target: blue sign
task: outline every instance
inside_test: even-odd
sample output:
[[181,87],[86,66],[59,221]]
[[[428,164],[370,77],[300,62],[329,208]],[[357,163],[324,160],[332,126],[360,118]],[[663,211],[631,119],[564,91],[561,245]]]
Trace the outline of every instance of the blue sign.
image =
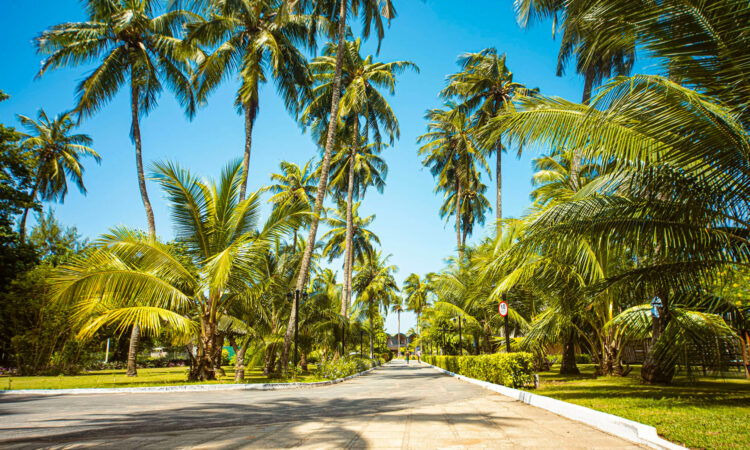
[[660,311],[663,306],[662,300],[658,297],[655,296],[652,300],[651,303],[652,308],[651,311],[651,315],[656,318],[660,318]]

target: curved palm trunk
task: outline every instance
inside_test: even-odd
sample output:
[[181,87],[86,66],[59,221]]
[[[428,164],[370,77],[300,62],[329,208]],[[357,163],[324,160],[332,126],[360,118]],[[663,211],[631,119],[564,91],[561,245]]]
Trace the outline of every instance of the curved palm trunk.
[[345,247],[345,276],[343,288],[343,292],[344,296],[342,300],[341,313],[343,317],[348,317],[349,306],[351,301],[351,291],[353,266],[353,199],[355,159],[356,157],[359,137],[358,122],[355,127],[354,139],[350,150],[349,161],[349,170],[347,196],[346,228]]
[[255,120],[257,115],[256,110],[258,106],[258,102],[254,100],[243,103],[244,114],[245,136],[245,143],[243,159],[243,174],[241,183],[239,200],[241,201],[245,199],[247,185],[249,173],[249,165],[251,153],[252,141],[252,134]]
[[[342,68],[346,34],[346,28],[347,0],[341,0],[338,29],[338,43],[336,64],[334,76],[331,112],[324,155],[321,165],[320,181],[317,189],[315,205],[309,233],[304,252],[296,285],[296,289],[303,290],[307,279],[316,238],[317,231],[325,197],[332,152],[335,141],[335,135],[339,106]],[[281,356],[282,373],[286,374],[294,328],[297,319],[296,312],[292,309],[285,335]]]
[[[137,173],[139,187],[142,200],[146,214],[149,231],[149,236],[154,240],[156,236],[154,213],[151,205],[146,186],[142,156],[142,146],[139,122],[139,112],[138,105],[139,89],[134,80],[136,75],[131,72],[131,93],[132,137],[135,145]],[[131,334],[131,339],[127,365],[127,376],[137,376],[136,358],[140,332],[139,326],[135,325]]]
[[195,364],[188,374],[188,380],[193,381],[203,381],[216,379],[215,359],[217,348],[217,337],[218,331],[210,305],[201,317],[201,334],[199,338],[199,343],[198,354],[196,357]]

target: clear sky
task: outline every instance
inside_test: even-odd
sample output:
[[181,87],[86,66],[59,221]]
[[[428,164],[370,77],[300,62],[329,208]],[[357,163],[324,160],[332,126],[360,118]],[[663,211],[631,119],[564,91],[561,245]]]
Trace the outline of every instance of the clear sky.
[[[559,42],[552,40],[550,24],[539,24],[529,30],[521,30],[515,22],[511,0],[474,0],[463,2],[444,0],[396,0],[398,15],[387,32],[377,61],[410,60],[420,66],[420,74],[406,73],[400,77],[395,96],[389,100],[400,122],[401,140],[383,153],[390,169],[384,194],[370,190],[360,209],[360,215],[377,214],[372,229],[381,238],[383,253],[392,254],[391,262],[399,267],[399,283],[411,273],[423,274],[443,268],[445,257],[455,253],[455,230],[438,217],[441,199],[433,193],[434,181],[417,156],[416,137],[425,132],[424,110],[442,105],[437,93],[445,86],[445,76],[457,70],[456,56],[493,46],[507,55],[507,62],[517,81],[540,89],[542,93],[580,101],[583,80],[572,71],[561,77],[554,76]],[[138,191],[133,146],[129,139],[130,115],[127,89],[95,116],[85,121],[79,130],[92,136],[95,149],[103,158],[100,166],[85,160],[87,196],[72,191],[62,205],[53,205],[60,222],[76,226],[82,235],[93,238],[119,224],[146,229],[145,215]],[[40,106],[51,116],[74,106],[76,85],[91,68],[61,69],[34,80],[41,60],[31,41],[44,28],[63,22],[85,20],[84,12],[78,1],[40,0],[32,2],[7,2],[0,23],[4,36],[0,41],[0,51],[6,62],[0,74],[0,88],[12,97],[0,105],[0,123],[17,124],[14,114],[35,115]],[[157,108],[141,121],[144,162],[171,159],[205,176],[216,176],[227,162],[242,155],[244,140],[243,120],[232,105],[237,82],[233,79],[218,89],[192,121],[188,121],[169,91],[163,92]],[[308,133],[304,134],[283,107],[271,85],[260,92],[260,111],[254,131],[249,186],[253,190],[266,184],[282,159],[301,164],[319,153]],[[539,155],[538,150],[529,149],[518,159],[514,150],[503,157],[503,206],[505,217],[521,215],[529,204],[531,159]],[[167,206],[155,184],[149,182],[149,192],[155,211],[157,232],[164,240],[173,237]],[[415,320],[411,314],[403,314],[401,322],[402,331],[414,326]],[[396,314],[390,314],[386,323],[389,332],[396,332]],[[369,54],[375,52],[377,42],[370,40],[362,49]],[[487,195],[494,207],[494,174]],[[473,240],[481,238],[486,231],[478,229]]]

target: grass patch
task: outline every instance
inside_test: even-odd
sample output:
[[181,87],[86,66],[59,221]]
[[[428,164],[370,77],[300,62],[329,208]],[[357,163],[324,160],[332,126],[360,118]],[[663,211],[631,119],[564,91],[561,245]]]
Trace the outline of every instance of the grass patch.
[[[234,374],[233,367],[225,366],[226,375],[215,381],[199,382],[186,382],[188,367],[154,368],[138,369],[138,377],[127,377],[124,370],[111,370],[93,371],[74,376],[32,376],[18,377],[0,376],[0,390],[11,389],[50,389],[136,387],[203,384],[229,384],[234,383]],[[312,371],[305,372],[295,380],[291,378],[287,379],[271,378],[264,376],[261,369],[246,369],[244,382],[249,384],[262,383],[308,382],[321,381]]]
[[673,384],[668,386],[645,385],[640,382],[640,367],[636,367],[628,377],[594,377],[594,365],[577,365],[583,374],[577,376],[558,375],[559,367],[553,367],[552,371],[540,374],[540,386],[537,393],[654,426],[660,435],[669,440],[691,448],[750,448],[750,382],[734,373],[724,378],[689,378],[683,375],[676,376]]

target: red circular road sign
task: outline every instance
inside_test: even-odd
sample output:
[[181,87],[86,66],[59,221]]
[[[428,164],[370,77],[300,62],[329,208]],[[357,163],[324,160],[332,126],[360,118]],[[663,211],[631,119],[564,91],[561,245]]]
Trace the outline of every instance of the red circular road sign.
[[504,301],[500,301],[498,309],[499,313],[502,317],[506,317],[508,313],[508,304]]

